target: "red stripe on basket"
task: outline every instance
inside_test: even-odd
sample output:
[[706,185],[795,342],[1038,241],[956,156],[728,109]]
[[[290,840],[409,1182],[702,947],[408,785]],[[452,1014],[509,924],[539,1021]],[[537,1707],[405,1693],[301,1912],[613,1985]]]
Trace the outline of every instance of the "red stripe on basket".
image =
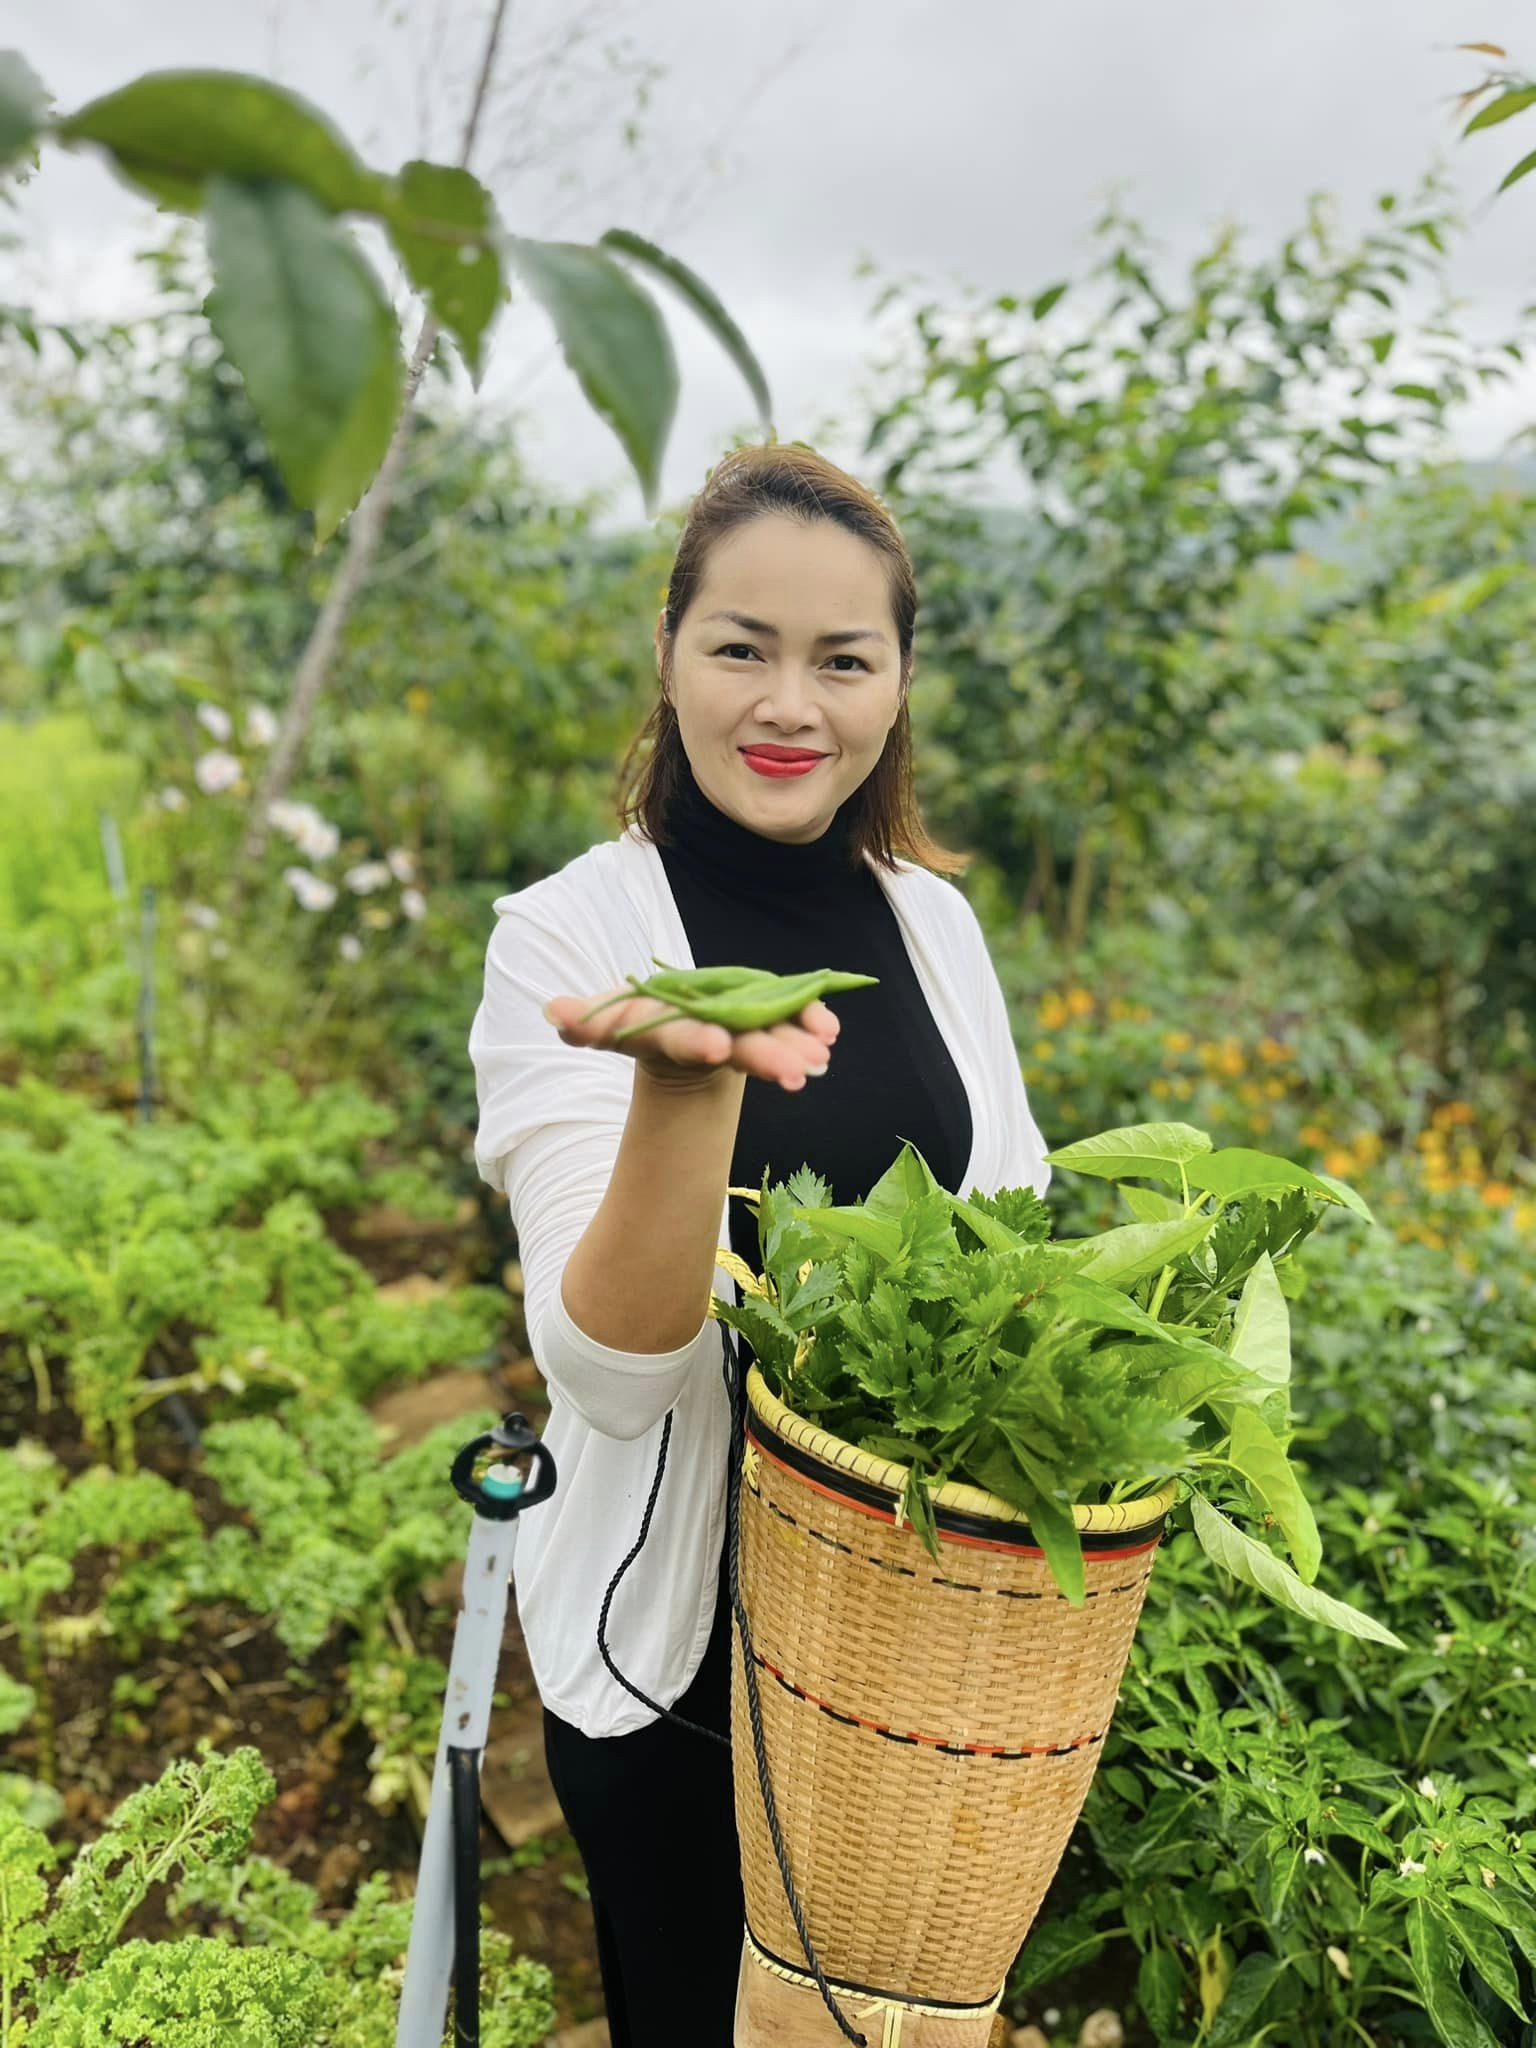
[[[795,1481],[836,1504],[891,1526],[895,1525],[895,1513],[856,1501],[838,1490],[811,1479],[778,1457],[748,1428],[747,1435],[759,1454]],[[940,1533],[943,1542],[1008,1554],[1045,1557],[1041,1546],[1023,1542],[1003,1542],[969,1536],[946,1529]],[[1096,1547],[1087,1555],[1094,1559],[1121,1559],[1142,1555],[1159,1547],[1162,1533],[1160,1528],[1147,1541],[1122,1547],[1101,1549]]]
[[1018,1747],[958,1742],[918,1731],[903,1731],[833,1706],[788,1677],[759,1651],[754,1649],[753,1657],[756,1664],[770,1673],[782,1688],[794,1696],[816,1706],[831,1718],[846,1725],[856,1726],[895,1742],[928,1746],[949,1754],[983,1756],[1004,1760],[1020,1760],[1034,1756],[1066,1755],[1103,1740],[1103,1731],[1059,1744]]

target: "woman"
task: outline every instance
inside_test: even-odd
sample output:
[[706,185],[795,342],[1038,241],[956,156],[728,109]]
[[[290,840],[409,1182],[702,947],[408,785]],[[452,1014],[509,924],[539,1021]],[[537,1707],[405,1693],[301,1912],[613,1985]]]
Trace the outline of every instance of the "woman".
[[[613,2048],[729,2048],[743,1921],[728,1749],[661,1719],[608,1672],[595,1639],[604,1594],[640,1530],[666,1417],[672,1415],[667,1468],[645,1544],[614,1596],[605,1631],[616,1666],[647,1699],[727,1733],[730,1653],[724,1546],[729,1411],[710,1293],[737,1298],[716,1254],[724,1243],[759,1270],[756,1218],[738,1189],[811,1165],[841,1205],[861,1200],[909,1138],[942,1184],[957,1192],[1049,1183],[1044,1143],[1029,1109],[1000,988],[974,911],[948,877],[967,863],[935,845],[921,825],[912,786],[908,705],[917,601],[910,559],[889,513],[851,477],[808,449],[770,446],[739,449],[715,468],[689,513],[655,634],[660,699],[624,765],[623,833],[496,904],[482,998],[469,1037],[481,1114],[475,1151],[481,1177],[508,1195],[519,1242],[530,1348],[549,1386],[557,1491],[519,1530],[516,1604],[542,1701],[550,1775],[588,1873]],[[616,1032],[666,1007],[636,995],[583,1023],[583,1012],[651,971],[653,956],[675,966],[741,964],[787,973],[823,966],[878,976],[878,985],[806,1007],[794,1022],[740,1033],[682,1018],[614,1044]]]

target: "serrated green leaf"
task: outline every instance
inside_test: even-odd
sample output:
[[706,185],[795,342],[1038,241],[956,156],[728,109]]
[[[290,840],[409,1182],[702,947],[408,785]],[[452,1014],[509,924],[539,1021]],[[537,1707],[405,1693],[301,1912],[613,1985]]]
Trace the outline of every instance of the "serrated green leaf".
[[327,538],[377,473],[397,421],[402,385],[396,322],[378,279],[344,228],[298,186],[209,179],[205,207],[214,280],[208,316],[245,384],[294,502],[313,509],[318,543]]
[[328,117],[308,100],[260,76],[218,69],[175,69],[148,73],[91,102],[56,126],[61,141],[93,143],[107,150],[122,179],[168,205],[186,212],[199,211],[208,179],[273,180],[301,186],[325,212],[379,212],[388,205],[387,183],[363,164]]
[[1023,1247],[1027,1241],[1018,1233],[999,1220],[958,1195],[946,1194],[952,1212],[963,1220],[988,1250],[1005,1251]]
[[394,182],[396,197],[387,217],[388,233],[414,287],[426,297],[437,320],[457,342],[476,388],[483,372],[483,338],[506,294],[498,249],[500,229],[491,195],[467,170],[412,159],[402,167]]
[[1278,1523],[1293,1557],[1298,1575],[1309,1585],[1315,1580],[1321,1556],[1320,1538],[1313,1513],[1279,1439],[1253,1408],[1241,1405],[1233,1411],[1228,1457]]
[[759,419],[765,431],[772,431],[772,404],[766,378],[746,338],[711,288],[688,266],[635,233],[621,229],[609,229],[599,239],[599,246],[610,247],[639,263],[676,289],[718,340],[745,379],[758,410]]
[[1196,1535],[1208,1556],[1234,1576],[1303,1617],[1347,1633],[1403,1650],[1407,1646],[1390,1630],[1370,1616],[1304,1583],[1295,1572],[1266,1547],[1247,1536],[1197,1492],[1191,1493],[1190,1502]]
[[46,117],[49,97],[40,79],[17,51],[4,50],[0,52],[0,171],[32,150]]
[[1497,2048],[1497,2039],[1459,1988],[1460,1957],[1444,1924],[1422,1895],[1409,1900],[1407,1911],[1410,1963],[1427,2014],[1444,2048]]
[[550,315],[566,359],[592,406],[616,433],[640,481],[648,514],[655,513],[662,460],[678,398],[678,372],[671,338],[653,301],[608,253],[586,245],[507,236],[503,245],[514,270]]
[[1116,1128],[1046,1153],[1048,1164],[1113,1180],[1129,1177],[1154,1178],[1180,1189],[1179,1165],[1211,1151],[1210,1135],[1184,1123],[1172,1122]]

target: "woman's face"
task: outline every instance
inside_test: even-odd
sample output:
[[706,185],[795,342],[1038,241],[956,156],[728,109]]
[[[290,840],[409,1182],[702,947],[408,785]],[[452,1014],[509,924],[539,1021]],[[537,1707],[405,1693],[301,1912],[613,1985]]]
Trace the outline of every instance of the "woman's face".
[[[705,575],[677,630],[670,685],[684,747],[700,788],[723,813],[764,836],[791,842],[811,842],[826,832],[838,808],[873,770],[901,705],[900,659],[884,561],[873,547],[833,522],[764,514],[737,528],[710,549]],[[752,767],[746,751],[759,746],[810,751],[820,757],[805,773],[773,775]],[[665,649],[664,613],[655,630],[659,665]]]

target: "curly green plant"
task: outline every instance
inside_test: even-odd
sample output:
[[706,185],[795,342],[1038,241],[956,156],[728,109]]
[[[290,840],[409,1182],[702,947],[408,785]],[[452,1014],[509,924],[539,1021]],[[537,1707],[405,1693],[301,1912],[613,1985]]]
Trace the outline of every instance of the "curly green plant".
[[[0,1613],[15,1629],[26,1686],[0,1698],[0,1716],[21,1714],[23,1689],[36,1716],[39,1766],[46,1783],[57,1782],[57,1748],[47,1649],[69,1647],[95,1632],[116,1632],[131,1644],[170,1622],[187,1594],[186,1561],[196,1547],[199,1527],[190,1499],[154,1474],[123,1475],[98,1467],[66,1483],[59,1462],[40,1444],[25,1441],[0,1461]],[[49,1631],[48,1603],[71,1588],[80,1553],[93,1548],[114,1553],[96,1612]]]

